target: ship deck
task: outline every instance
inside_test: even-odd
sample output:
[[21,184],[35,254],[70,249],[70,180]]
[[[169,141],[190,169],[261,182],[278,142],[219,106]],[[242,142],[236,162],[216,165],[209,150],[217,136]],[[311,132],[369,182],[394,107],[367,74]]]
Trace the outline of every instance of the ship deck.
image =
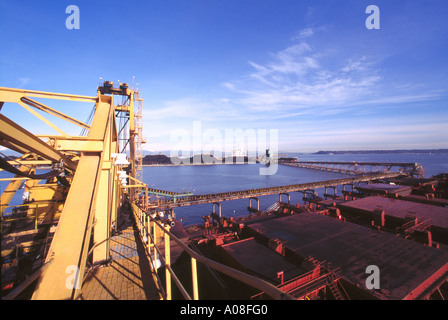
[[[379,299],[421,299],[424,289],[446,282],[448,275],[448,252],[423,245],[414,241],[352,223],[343,221],[327,216],[311,213],[302,213],[300,214],[265,221],[248,226],[256,238],[267,240],[272,239],[278,239],[283,242],[286,249],[292,254],[303,258],[312,257],[319,261],[325,261],[331,264],[333,268],[340,268],[342,277],[355,288],[359,288]],[[366,269],[370,265],[375,265],[379,267],[381,283],[379,290],[368,290],[365,285],[367,276]]]
[[422,203],[397,199],[393,199],[377,196],[373,196],[346,202],[337,205],[343,216],[357,214],[369,216],[375,209],[380,208],[385,211],[385,225],[394,228],[404,224],[411,219],[427,220],[431,222],[431,229],[435,241],[439,241],[443,244],[448,244],[448,208]]

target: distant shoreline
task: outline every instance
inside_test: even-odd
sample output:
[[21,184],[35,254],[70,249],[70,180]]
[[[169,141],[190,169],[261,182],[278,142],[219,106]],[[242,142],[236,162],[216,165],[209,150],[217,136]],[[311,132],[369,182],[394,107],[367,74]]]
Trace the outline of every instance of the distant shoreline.
[[174,157],[172,158],[162,154],[157,155],[149,155],[145,156],[142,160],[142,166],[178,166],[201,165],[213,165],[236,164],[240,164],[255,163],[259,161],[255,158],[245,156],[239,157],[216,158],[211,155],[196,155],[189,158],[184,158]]
[[335,155],[340,154],[448,154],[448,149],[411,149],[407,150],[369,150],[347,151],[319,151],[311,154]]
[[[323,154],[427,154],[431,153],[438,154],[448,154],[448,149],[395,149],[393,150],[332,150],[322,150],[315,152],[286,151],[278,151],[278,155],[283,154],[293,155],[302,154],[308,155]],[[144,151],[149,153],[144,156],[153,156],[151,157],[160,156],[169,158],[170,151],[160,151],[158,152],[154,151],[150,152],[148,151]],[[197,156],[201,156],[198,153]]]
[[248,162],[244,163],[197,163],[187,164],[189,163],[183,164],[144,164],[141,166],[146,167],[153,167],[172,166],[176,166],[174,167],[181,166],[201,166],[220,165],[238,165],[257,164],[252,162],[247,163]]
[[[248,164],[259,163],[258,159],[254,158],[244,157],[238,161],[236,157],[230,157],[222,159],[214,157],[210,155],[206,155],[199,154],[191,157],[191,158],[182,159],[177,157],[173,159],[163,154],[159,154],[157,155],[147,155],[143,158],[142,165],[145,167],[179,166],[193,166],[216,165]],[[333,151],[320,151],[313,153],[303,153],[301,154],[316,155],[344,155],[393,154],[416,154],[435,155],[448,154],[448,149],[409,149],[405,150],[365,150],[357,151],[353,150]],[[280,163],[282,159],[284,160],[297,158],[298,154],[300,158],[300,153],[295,153],[295,157],[282,157],[278,158]],[[204,156],[208,157],[204,160]]]

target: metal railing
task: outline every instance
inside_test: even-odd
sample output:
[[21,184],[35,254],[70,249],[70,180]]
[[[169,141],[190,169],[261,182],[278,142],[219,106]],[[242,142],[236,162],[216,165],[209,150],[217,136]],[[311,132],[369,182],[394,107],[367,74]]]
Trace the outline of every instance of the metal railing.
[[[337,287],[337,283],[341,277],[339,274],[340,270],[338,269],[333,270],[327,269],[321,266],[317,266],[316,268],[290,280],[284,282],[277,287],[296,299],[309,299],[312,293],[320,290],[326,287],[331,287],[332,284],[336,287],[333,289],[338,291],[342,299],[351,299],[341,284],[342,291]],[[263,299],[264,292],[257,294],[252,297],[253,300]],[[322,264],[326,266],[326,263]]]
[[400,226],[396,228],[395,233],[398,234],[407,234],[411,233],[415,230],[424,230],[430,228],[432,224],[432,220],[430,219],[422,219],[417,218],[415,219],[407,222]]
[[[45,202],[38,202],[19,205],[5,206],[1,206],[2,216],[1,215],[2,230],[5,226],[3,225],[6,223],[23,221],[27,220],[30,221],[34,215],[34,230],[37,231],[39,215],[44,215],[52,209],[54,205],[58,205],[62,202],[58,201],[49,201]],[[3,212],[7,210],[7,209],[11,209],[11,212]],[[39,210],[43,208],[45,210]]]
[[[171,283],[173,280],[182,295],[187,300],[199,300],[198,274],[197,267],[197,261],[208,267],[233,278],[259,290],[265,293],[273,299],[284,300],[295,300],[292,296],[284,292],[280,289],[265,281],[232,268],[207,258],[196,252],[183,243],[183,242],[170,232],[170,225],[154,219],[150,216],[142,209],[133,202],[131,208],[142,240],[144,245],[153,270],[156,270],[156,264],[159,257],[161,265],[165,267],[165,290],[161,289],[163,298],[167,300],[172,300],[172,288]],[[193,293],[192,296],[188,293],[184,286],[176,275],[171,267],[171,239],[186,252],[190,256],[191,262],[192,288]],[[164,244],[164,253],[163,255],[158,245],[162,240]],[[160,279],[158,278],[159,283],[161,283]]]

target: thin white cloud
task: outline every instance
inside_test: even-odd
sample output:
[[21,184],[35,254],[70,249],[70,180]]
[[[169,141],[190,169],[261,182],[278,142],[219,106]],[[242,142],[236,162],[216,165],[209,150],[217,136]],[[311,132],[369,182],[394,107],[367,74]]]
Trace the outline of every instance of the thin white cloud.
[[301,40],[312,37],[316,31],[315,28],[311,27],[307,27],[298,31],[291,39],[293,41],[297,40]]
[[305,75],[311,69],[315,69],[319,67],[318,61],[314,58],[315,57],[304,55],[312,50],[307,43],[303,42],[302,43],[289,47],[276,53],[272,55],[274,61],[269,63],[267,67],[263,67],[262,73],[268,75],[277,74],[275,75],[284,74],[295,74],[301,76]]
[[26,86],[31,80],[31,78],[27,77],[22,77],[17,80],[18,85],[17,83],[17,86],[20,88],[22,88]]
[[309,27],[301,30],[300,31],[297,37],[299,38],[297,39],[302,39],[310,37],[314,34],[314,32],[313,28]]
[[350,58],[346,66],[343,68],[342,69],[343,72],[362,71],[366,71],[371,64],[372,66],[372,62],[368,62],[366,57],[364,56],[360,58]]
[[331,121],[323,121],[319,123],[319,129],[317,130],[316,123],[309,121],[299,121],[296,126],[286,125],[280,130],[279,134],[282,138],[280,147],[301,150],[317,151],[317,149],[335,150],[342,148],[367,149],[372,148],[381,149],[385,149],[389,148],[393,149],[414,148],[448,147],[448,142],[443,139],[448,133],[448,128],[444,119],[435,122],[431,117],[422,117],[419,119],[406,119],[400,122],[395,119],[391,119],[377,118],[370,122],[362,121],[339,121],[338,125],[334,125]]
[[419,92],[414,91],[409,94],[409,84],[401,89],[385,84],[385,78],[378,57],[358,56],[348,57],[342,65],[323,54],[315,53],[310,45],[305,41],[271,54],[271,60],[264,63],[249,61],[249,65],[253,67],[253,71],[249,77],[226,83],[226,87],[240,95],[232,101],[251,112],[267,112],[276,113],[275,117],[279,119],[292,114],[309,114],[313,112],[319,116],[334,115],[355,110],[360,106],[367,105],[387,106],[391,104],[398,106],[403,103],[409,103],[435,100],[441,97],[441,93],[424,91],[424,87],[419,88]]
[[293,41],[303,41],[307,39],[312,38],[318,32],[327,30],[327,26],[316,26],[312,25],[304,28],[297,31],[293,37],[290,39]]
[[[217,122],[229,119],[244,118],[244,111],[238,106],[233,105],[231,99],[227,98],[216,98],[208,101],[198,98],[184,98],[176,100],[165,101],[161,107],[153,108],[145,111],[145,116],[154,121],[165,121],[169,125],[175,123],[192,121],[196,120],[212,122]],[[231,84],[225,87],[231,88]]]
[[363,101],[364,102],[358,102],[358,105],[367,104],[395,105],[399,105],[405,103],[421,102],[426,101],[436,100],[440,99],[441,95],[439,92],[436,91],[432,92],[428,92],[419,94],[401,95],[397,95],[387,96],[379,98],[375,98]]
[[233,84],[229,82],[225,82],[221,84],[228,89],[233,90],[235,88],[234,84]]
[[[225,87],[230,88],[233,92],[237,92],[241,96],[234,102],[252,111],[259,111],[274,110],[279,113],[310,109],[318,107],[327,107],[322,112],[336,113],[340,108],[336,110],[335,106],[345,105],[368,94],[379,82],[381,78],[375,69],[375,62],[365,57],[348,59],[347,63],[339,69],[326,65],[320,58],[322,54],[315,53],[309,44],[305,42],[300,42],[270,55],[272,59],[264,64],[249,61],[249,65],[253,67],[253,71],[248,78],[226,83]],[[310,30],[303,30],[304,34],[312,35]]]

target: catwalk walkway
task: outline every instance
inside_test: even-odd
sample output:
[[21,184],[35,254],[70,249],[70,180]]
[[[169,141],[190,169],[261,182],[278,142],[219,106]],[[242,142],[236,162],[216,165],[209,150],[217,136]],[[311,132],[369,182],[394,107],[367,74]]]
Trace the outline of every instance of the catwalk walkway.
[[118,234],[113,237],[110,243],[111,261],[108,265],[95,268],[89,272],[83,285],[81,297],[82,300],[161,300],[155,281],[155,277],[151,271],[149,261],[134,225],[129,212],[123,212],[119,223],[119,229]]

